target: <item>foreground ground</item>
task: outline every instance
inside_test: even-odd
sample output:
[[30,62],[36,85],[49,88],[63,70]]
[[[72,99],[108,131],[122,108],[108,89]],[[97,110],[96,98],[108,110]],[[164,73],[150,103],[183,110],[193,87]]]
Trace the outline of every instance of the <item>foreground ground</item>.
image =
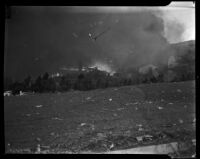
[[[5,147],[7,153],[33,153],[39,150],[39,145],[41,151],[56,153],[77,153],[83,151],[92,151],[99,152],[137,147],[139,146],[166,143],[174,141],[189,141],[195,138],[195,81],[187,81],[189,82],[150,84],[93,90],[85,92],[77,91],[53,94],[39,94],[23,96],[4,97],[5,138]],[[196,151],[194,149],[190,151]]]

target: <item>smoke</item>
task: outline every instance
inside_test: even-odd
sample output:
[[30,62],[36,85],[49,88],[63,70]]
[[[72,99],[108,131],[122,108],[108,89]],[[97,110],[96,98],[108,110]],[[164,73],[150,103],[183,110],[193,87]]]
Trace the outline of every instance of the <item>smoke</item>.
[[99,62],[101,61],[97,61],[93,63],[90,67],[95,68],[95,67],[99,69],[98,70],[104,71],[110,74],[110,75],[114,75],[112,74],[116,73],[114,69],[113,70],[112,66],[107,63]]
[[183,40],[183,34],[185,29],[183,24],[179,23],[175,20],[170,20],[172,21],[167,21],[165,25],[165,34],[164,34],[166,38],[167,38],[169,42],[174,43],[176,43]]
[[162,18],[158,17],[149,11],[139,12],[119,14],[116,13],[111,15],[107,20],[106,24],[111,28],[109,32],[103,37],[99,39],[98,44],[103,48],[105,53],[114,59],[116,67],[125,69],[132,67],[137,67],[148,64],[155,64],[163,60],[158,58],[165,54],[166,54],[166,49],[169,44],[164,36],[164,23]]
[[163,7],[162,9],[161,7],[157,15],[158,16],[164,20],[164,35],[170,44],[171,43],[176,43],[184,41],[194,40],[195,38],[195,8],[169,8]]
[[[76,8],[68,7],[12,7],[12,18],[8,20],[6,24],[7,33],[6,37],[7,41],[5,56],[6,54],[6,74],[18,78],[23,78],[29,74],[35,76],[45,72],[57,72],[62,67],[77,67],[80,63],[84,66],[89,66],[95,63],[102,63],[112,67],[109,68],[111,72],[120,69],[126,69],[151,64],[157,65],[158,64],[166,63],[171,52],[169,48],[169,43],[166,37],[170,39],[170,35],[166,35],[166,24],[168,29],[176,30],[182,27],[171,25],[174,23],[165,23],[165,22],[159,11],[145,10],[139,10],[128,12],[109,12],[108,10],[104,13],[99,11],[97,12],[75,12]],[[90,36],[98,36],[97,40],[92,40]],[[178,38],[182,32],[173,31],[175,32]]]

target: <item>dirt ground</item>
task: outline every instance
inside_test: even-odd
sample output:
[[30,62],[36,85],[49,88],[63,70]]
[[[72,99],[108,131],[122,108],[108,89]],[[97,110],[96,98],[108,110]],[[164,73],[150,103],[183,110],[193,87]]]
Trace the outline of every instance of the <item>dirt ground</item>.
[[5,138],[5,145],[6,153],[34,153],[38,152],[55,153],[78,153],[83,151],[104,152],[110,150],[116,150],[136,147],[144,145],[148,145],[166,143],[173,141],[188,141],[196,138],[195,127],[195,81],[187,81],[189,82],[147,84],[134,86],[130,86],[102,89],[82,92],[80,91],[75,91],[63,93],[49,94],[40,94],[4,97]]

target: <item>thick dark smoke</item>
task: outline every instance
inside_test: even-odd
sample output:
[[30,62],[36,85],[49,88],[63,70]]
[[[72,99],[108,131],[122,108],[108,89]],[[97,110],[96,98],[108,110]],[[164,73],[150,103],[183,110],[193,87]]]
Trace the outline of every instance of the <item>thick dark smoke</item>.
[[163,59],[157,59],[158,56],[162,54],[166,54],[165,50],[168,45],[167,40],[163,37],[164,27],[163,20],[157,17],[153,14],[147,11],[143,12],[122,14],[114,14],[108,19],[108,23],[117,18],[119,22],[117,23],[110,24],[112,29],[108,34],[104,36],[104,39],[99,39],[99,44],[100,42],[102,47],[106,48],[107,52],[111,57],[115,58],[115,61],[119,67],[125,68],[130,67],[136,67],[147,64],[156,63]]
[[[157,64],[166,62],[170,52],[167,48],[169,44],[163,35],[164,35],[164,23],[162,18],[156,16],[155,12],[147,11],[143,11],[128,13],[81,13],[73,11],[73,13],[71,8],[59,7],[12,7],[12,18],[6,20],[6,28],[5,65],[5,75],[14,77],[16,79],[21,79],[29,74],[34,77],[45,72],[57,72],[62,67],[77,66],[81,63],[84,65],[88,65],[95,61],[100,61],[107,62],[112,60],[112,64],[115,69],[124,68],[136,67],[148,64]],[[89,37],[89,33],[94,36],[106,30],[108,27],[111,28],[94,41]]]

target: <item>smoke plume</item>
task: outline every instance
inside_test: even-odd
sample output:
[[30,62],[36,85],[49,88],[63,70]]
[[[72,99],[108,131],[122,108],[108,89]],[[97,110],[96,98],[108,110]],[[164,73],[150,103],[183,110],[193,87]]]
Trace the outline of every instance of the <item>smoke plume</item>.
[[[169,49],[169,43],[165,37],[165,28],[163,19],[159,16],[156,16],[156,12],[148,10],[131,12],[77,12],[68,7],[12,7],[12,18],[6,20],[6,33],[5,37],[7,42],[5,47],[6,75],[14,77],[17,79],[23,78],[29,74],[33,77],[45,72],[57,72],[62,67],[78,67],[80,62],[83,66],[91,66],[95,60],[110,65],[113,71],[120,69],[126,69],[151,64],[157,65],[159,64],[166,63],[171,53]],[[90,38],[97,36],[96,40]]]

